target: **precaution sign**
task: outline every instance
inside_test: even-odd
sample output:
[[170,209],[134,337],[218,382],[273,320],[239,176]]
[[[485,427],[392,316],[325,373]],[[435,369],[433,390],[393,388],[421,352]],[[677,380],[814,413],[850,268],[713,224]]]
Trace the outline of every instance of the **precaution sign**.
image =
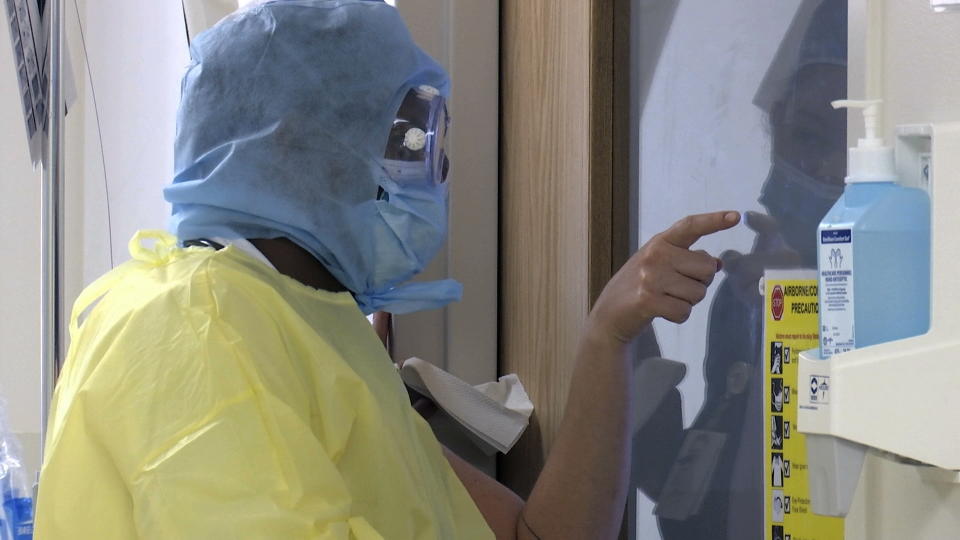
[[844,519],[814,515],[810,505],[806,448],[803,435],[795,431],[797,415],[797,392],[806,392],[819,403],[829,403],[830,377],[816,376],[804,381],[798,381],[798,352],[819,347],[818,292],[816,273],[809,271],[767,271],[764,280],[765,313],[763,358],[759,364],[764,368],[763,384],[764,446],[765,540],[842,540],[844,536]]

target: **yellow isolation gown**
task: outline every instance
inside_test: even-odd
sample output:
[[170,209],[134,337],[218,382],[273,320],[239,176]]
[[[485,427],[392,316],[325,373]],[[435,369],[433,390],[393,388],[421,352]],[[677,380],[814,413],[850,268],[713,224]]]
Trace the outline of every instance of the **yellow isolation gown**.
[[[50,416],[37,508],[36,537],[40,539],[338,539],[490,539],[494,537],[474,503],[450,467],[430,429],[409,404],[403,384],[373,330],[349,294],[317,291],[277,272],[238,249],[178,248],[171,235],[146,231],[130,241],[133,259],[91,285],[78,299],[71,317],[72,345],[56,389]],[[151,238],[156,243],[149,249],[140,243]]]

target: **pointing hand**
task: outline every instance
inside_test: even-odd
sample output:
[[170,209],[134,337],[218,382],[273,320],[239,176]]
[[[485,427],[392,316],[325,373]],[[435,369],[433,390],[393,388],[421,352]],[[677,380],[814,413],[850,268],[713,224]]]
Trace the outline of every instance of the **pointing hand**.
[[688,216],[649,240],[609,281],[594,306],[589,319],[592,330],[601,332],[623,343],[628,343],[645,329],[655,317],[659,317],[681,324],[689,318],[692,308],[705,297],[707,289],[722,266],[721,262],[704,251],[689,251],[690,247],[701,237],[733,227],[741,220],[737,212],[726,211]]

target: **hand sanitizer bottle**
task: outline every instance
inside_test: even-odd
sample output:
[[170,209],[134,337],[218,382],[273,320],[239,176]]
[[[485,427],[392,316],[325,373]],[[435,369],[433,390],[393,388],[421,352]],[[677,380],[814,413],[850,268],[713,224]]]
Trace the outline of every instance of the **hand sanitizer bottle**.
[[893,148],[884,145],[877,132],[877,114],[880,100],[860,101],[833,101],[832,106],[862,109],[866,125],[865,138],[859,140],[857,146],[849,149],[848,174],[844,193],[822,220],[817,231],[818,250],[820,337],[822,359],[852,349],[923,334],[929,329],[930,293],[930,200],[925,190],[898,185]]

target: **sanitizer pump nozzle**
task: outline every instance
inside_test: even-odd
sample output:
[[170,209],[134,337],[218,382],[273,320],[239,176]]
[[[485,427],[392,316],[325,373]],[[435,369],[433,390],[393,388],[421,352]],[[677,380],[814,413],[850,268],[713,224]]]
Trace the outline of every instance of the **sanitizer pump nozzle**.
[[838,100],[831,103],[834,108],[854,108],[861,109],[864,117],[865,125],[865,137],[858,140],[858,145],[849,149],[848,172],[846,183],[865,182],[893,182],[897,181],[893,147],[885,146],[883,139],[878,134],[878,113],[881,100]]

